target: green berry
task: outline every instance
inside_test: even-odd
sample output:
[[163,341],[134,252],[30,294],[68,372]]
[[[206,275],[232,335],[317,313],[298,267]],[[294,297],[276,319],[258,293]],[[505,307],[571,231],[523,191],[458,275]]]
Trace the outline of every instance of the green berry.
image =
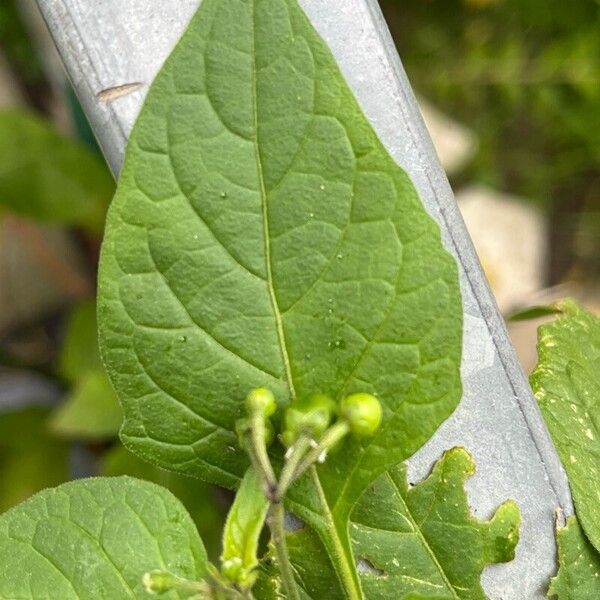
[[[238,439],[239,444],[242,449],[246,449],[246,440],[251,428],[251,419],[245,416],[244,418],[238,419],[235,424],[235,429]],[[269,419],[263,419],[265,443],[267,447],[271,445],[274,440],[275,436],[273,425]]]
[[356,437],[361,438],[372,436],[380,426],[382,419],[382,409],[381,404],[375,396],[367,393],[357,393],[346,397],[340,404],[340,414],[348,423],[350,430]]
[[282,432],[280,437],[282,442],[284,446],[288,448],[293,445],[297,438],[296,432],[291,430],[286,429]]
[[257,577],[257,573],[249,570],[244,566],[241,558],[237,557],[232,557],[222,563],[221,570],[222,575],[229,581],[235,584],[242,589],[249,589],[253,587]]
[[142,581],[146,591],[151,594],[157,595],[169,592],[175,587],[177,580],[175,576],[168,572],[155,570],[144,574]]
[[246,411],[250,414],[260,413],[266,417],[270,417],[276,412],[277,406],[273,393],[269,390],[265,388],[257,388],[252,390],[251,390],[246,399]]
[[286,446],[290,446],[297,440],[300,435],[306,435],[312,438],[317,439],[321,437],[330,424],[336,408],[335,404],[329,396],[322,394],[316,394],[307,398],[294,402],[287,408],[284,419],[285,428],[283,433],[282,438]]
[[242,559],[238,557],[233,557],[229,559],[222,562],[221,571],[224,577],[225,577],[230,581],[234,583],[240,581],[244,569]]

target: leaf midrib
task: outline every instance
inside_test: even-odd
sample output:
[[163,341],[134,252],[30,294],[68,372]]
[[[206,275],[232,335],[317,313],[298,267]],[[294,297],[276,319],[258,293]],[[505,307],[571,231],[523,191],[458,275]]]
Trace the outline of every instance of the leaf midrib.
[[[331,509],[328,503],[317,469],[313,466],[310,473],[314,485],[319,497],[319,501],[323,511],[322,515],[328,524],[326,530],[329,534],[338,554],[338,556],[330,556],[331,559],[346,596],[352,600],[360,600],[363,596],[358,577],[355,577],[356,573],[351,571],[355,562],[349,563],[342,541],[337,533],[337,526]],[[339,557],[343,560],[335,560]],[[351,554],[350,558],[354,559]]]
[[428,541],[425,537],[420,527],[414,519],[411,511],[403,496],[399,487],[394,479],[389,472],[386,472],[386,477],[388,478],[397,494],[399,501],[404,508],[408,518],[413,527],[414,532],[423,544],[437,568],[443,580],[452,594],[455,600],[461,600],[436,556]]
[[258,127],[258,100],[256,54],[256,15],[255,11],[256,5],[255,0],[252,0],[252,23],[253,27],[252,36],[252,90],[254,129],[253,143],[260,189],[263,223],[264,242],[267,277],[266,281],[274,315],[281,353],[290,394],[290,401],[294,401],[296,394],[292,375],[290,359],[288,353],[282,317],[273,283],[273,276],[267,194],[260,150]]
[[[273,283],[273,276],[268,209],[268,200],[261,157],[258,130],[258,100],[256,54],[256,1],[252,0],[253,49],[252,56],[252,91],[254,126],[254,132],[253,141],[260,188],[263,221],[264,241],[267,276],[267,285],[275,319],[280,348],[285,369],[290,395],[290,402],[297,398],[293,381],[290,358],[288,353],[282,316],[278,303]],[[327,520],[330,525],[327,532],[330,536],[335,547],[341,551],[341,556],[330,558],[338,564],[336,570],[340,576],[339,570],[347,572],[353,564],[348,562],[349,557],[344,553],[342,541],[337,534],[337,530],[318,475],[313,467],[313,478]],[[352,573],[347,573],[346,577],[341,576],[340,581],[348,598],[358,600],[363,597],[360,588],[353,585],[354,579]],[[349,576],[352,583],[350,589],[345,586],[344,581]],[[336,558],[343,559],[336,562]]]

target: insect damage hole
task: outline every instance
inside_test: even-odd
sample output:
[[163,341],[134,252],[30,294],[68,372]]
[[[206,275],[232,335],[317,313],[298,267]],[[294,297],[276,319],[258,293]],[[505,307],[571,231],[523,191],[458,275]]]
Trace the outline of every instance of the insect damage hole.
[[365,574],[371,575],[377,577],[385,577],[387,576],[386,572],[381,569],[377,567],[369,560],[363,557],[359,557],[357,561],[357,569],[360,575]]

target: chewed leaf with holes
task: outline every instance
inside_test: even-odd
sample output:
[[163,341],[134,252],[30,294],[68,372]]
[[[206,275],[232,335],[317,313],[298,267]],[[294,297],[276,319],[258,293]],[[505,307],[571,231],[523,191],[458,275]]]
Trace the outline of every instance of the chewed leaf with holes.
[[[123,600],[152,598],[144,590],[141,579],[147,571],[163,569],[185,578],[197,580],[205,576],[206,557],[204,548],[191,519],[181,504],[170,492],[153,484],[125,477],[84,480],[66,484],[40,493],[0,517],[0,598],[27,600],[50,598],[63,600],[98,599]],[[188,597],[173,592],[163,597],[173,599]]]
[[552,580],[548,594],[548,598],[557,598],[557,600],[597,600],[600,596],[600,556],[586,537],[579,524],[576,517],[570,517],[565,527],[559,527],[557,532],[559,560],[559,570],[556,576]]
[[520,513],[516,504],[510,499],[500,507],[489,522],[481,522],[471,516],[464,486],[464,481],[474,473],[475,466],[470,455],[461,447],[447,452],[435,466],[427,479],[413,487],[407,484],[405,466],[395,468],[379,478],[360,500],[352,516],[351,535],[357,557],[372,566],[372,572],[365,570],[362,581],[365,594],[369,599],[385,599],[411,593],[465,600],[486,599],[479,580],[483,570],[489,564],[512,561],[519,537]]
[[126,414],[121,438],[129,448],[152,462],[227,486],[236,486],[248,463],[233,431],[250,388],[269,386],[282,408],[292,397],[321,392],[337,397],[356,391],[374,392],[384,404],[384,423],[378,434],[366,443],[351,442],[297,488],[291,505],[304,520],[313,524],[346,564],[337,573],[357,590],[358,578],[349,572],[350,548],[346,529],[350,510],[364,489],[386,469],[413,454],[453,411],[461,396],[459,369],[462,341],[462,312],[456,262],[443,248],[438,227],[428,215],[406,173],[388,155],[347,86],[332,55],[295,0],[204,0],[188,29],[155,80],[131,137],[117,193],[110,210],[100,269],[99,318],[102,354]]
[[593,545],[600,550],[600,319],[582,308],[572,301],[563,301],[557,307],[562,314],[554,321],[540,328],[538,344],[539,363],[531,377],[531,383],[548,427],[568,475],[579,521]]
[[[474,472],[475,466],[469,454],[461,447],[447,452],[424,481],[414,486],[408,486],[404,464],[392,469],[380,477],[359,501],[351,517],[350,533],[365,598],[377,600],[430,597],[452,600],[486,600],[480,581],[483,569],[490,564],[512,561],[519,537],[520,513],[515,503],[509,500],[503,504],[489,522],[479,521],[470,514],[464,483]],[[313,533],[306,529],[288,535],[302,586],[311,598],[342,598],[324,587],[329,579],[323,575],[332,568]]]

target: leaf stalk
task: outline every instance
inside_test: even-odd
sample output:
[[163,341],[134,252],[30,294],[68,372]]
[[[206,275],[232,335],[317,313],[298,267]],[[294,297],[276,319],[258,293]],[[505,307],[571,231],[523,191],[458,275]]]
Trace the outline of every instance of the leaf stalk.
[[288,600],[300,600],[300,594],[294,577],[293,570],[290,560],[285,535],[285,527],[284,523],[285,515],[285,511],[282,501],[272,504],[268,522],[272,537],[272,541],[276,554],[282,581]]

